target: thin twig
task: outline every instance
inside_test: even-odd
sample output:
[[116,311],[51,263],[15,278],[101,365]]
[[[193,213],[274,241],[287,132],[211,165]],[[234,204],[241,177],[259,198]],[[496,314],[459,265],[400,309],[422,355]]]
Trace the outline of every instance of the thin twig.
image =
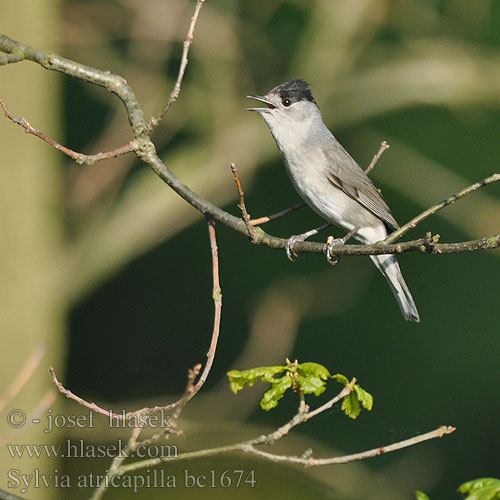
[[0,104],[4,111],[6,117],[24,129],[26,133],[33,135],[41,139],[68,156],[78,164],[84,164],[91,165],[98,161],[106,159],[118,157],[133,151],[137,148],[137,142],[134,140],[130,141],[128,144],[107,152],[102,152],[92,155],[88,155],[74,151],[62,145],[31,125],[24,117],[19,118],[13,115],[3,100],[0,97]]
[[439,428],[424,434],[402,441],[385,446],[354,454],[337,457],[321,458],[278,455],[262,451],[250,445],[242,451],[276,462],[294,463],[308,467],[313,466],[321,466],[339,464],[344,464],[360,460],[377,456],[412,446],[425,441],[437,438],[441,438],[445,435],[453,433],[457,428],[449,426],[441,426]]
[[7,404],[15,398],[15,397],[28,381],[40,363],[46,352],[45,346],[39,344],[32,352],[18,372],[5,391],[4,394],[0,400],[0,413]]
[[156,116],[152,116],[148,124],[148,131],[150,131],[159,124],[162,119],[179,96],[184,75],[188,62],[188,53],[194,38],[194,32],[200,11],[205,1],[206,0],[197,0],[193,16],[192,16],[189,28],[183,44],[183,52],[176,82],[174,88],[171,93],[168,102],[160,113]]
[[210,241],[212,260],[213,290],[214,312],[214,319],[211,343],[207,355],[207,362],[199,379],[192,389],[188,398],[188,400],[192,399],[201,388],[205,382],[210,372],[215,356],[220,330],[222,303],[222,291],[220,286],[219,271],[218,249],[217,245],[215,227],[215,221],[211,215],[206,214],[208,225]]
[[117,475],[119,469],[122,464],[131,454],[137,448],[137,441],[142,429],[140,426],[133,429],[127,445],[120,454],[116,455],[113,459],[110,467],[106,475],[106,479],[100,482],[99,486],[94,491],[90,499],[91,500],[100,500],[109,488],[110,487],[112,478]]
[[53,381],[56,386],[61,394],[83,406],[103,415],[107,416],[109,418],[113,418],[121,420],[123,419],[123,414],[115,414],[111,411],[104,409],[92,402],[87,402],[87,401],[71,392],[70,390],[65,388],[62,383],[58,379],[54,367],[49,367],[49,372],[51,373]]
[[220,285],[219,272],[218,250],[217,245],[214,219],[208,213],[207,216],[212,259],[213,289],[214,313],[214,318],[211,342],[207,355],[207,362],[201,375],[197,382],[193,386],[193,380],[198,374],[201,368],[198,364],[194,369],[189,372],[187,388],[183,396],[175,402],[164,406],[147,407],[126,413],[117,414],[103,408],[92,402],[89,402],[76,395],[64,387],[57,377],[53,367],[48,368],[51,374],[54,382],[61,394],[83,406],[97,412],[110,418],[121,420],[132,418],[138,415],[145,415],[160,411],[166,411],[184,407],[199,391],[204,384],[210,372],[214,359],[220,331],[220,327],[222,303],[222,294]]
[[385,141],[383,141],[380,146],[379,150],[373,157],[371,162],[367,168],[366,169],[364,173],[368,175],[373,169],[379,160],[382,155],[386,150],[390,148],[390,145]]
[[390,234],[381,244],[390,244],[400,238],[401,236],[421,222],[445,207],[483,187],[500,181],[500,174],[496,173],[487,178],[477,182],[465,188],[426,210],[417,216],[397,230]]
[[238,206],[242,213],[243,219],[247,228],[248,234],[251,241],[255,240],[255,231],[251,223],[251,218],[246,208],[244,194],[236,165],[233,162],[231,165],[231,170],[233,174],[234,181],[235,181],[239,197],[239,202]]
[[306,202],[299,202],[299,203],[281,211],[271,215],[262,217],[255,219],[250,220],[249,223],[252,226],[256,226],[278,219],[287,215],[297,210],[306,206]]

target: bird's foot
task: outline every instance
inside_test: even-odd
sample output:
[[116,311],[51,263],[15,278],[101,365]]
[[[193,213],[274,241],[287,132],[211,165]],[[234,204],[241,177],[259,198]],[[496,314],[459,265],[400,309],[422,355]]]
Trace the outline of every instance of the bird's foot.
[[300,242],[305,241],[306,237],[304,233],[300,235],[294,235],[290,237],[287,241],[285,249],[286,249],[286,253],[289,260],[293,262],[299,257],[300,257],[300,254],[299,254],[293,250],[293,246],[298,242]]
[[353,236],[358,232],[360,226],[356,226],[343,237],[334,239],[333,236],[329,236],[327,240],[327,245],[326,243],[325,251],[327,262],[331,265],[336,265],[340,260],[340,256],[333,254],[333,248],[339,245],[343,245]]
[[294,261],[301,255],[293,250],[293,246],[298,242],[302,242],[310,237],[331,226],[331,222],[323,225],[318,228],[314,229],[302,234],[292,236],[288,239],[285,247],[287,256],[290,261]]

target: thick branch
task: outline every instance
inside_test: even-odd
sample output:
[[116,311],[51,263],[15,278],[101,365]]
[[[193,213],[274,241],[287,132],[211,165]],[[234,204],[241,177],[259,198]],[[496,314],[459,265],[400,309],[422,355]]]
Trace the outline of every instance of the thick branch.
[[[136,152],[137,156],[150,166],[154,172],[186,201],[203,214],[209,214],[216,220],[244,235],[248,235],[247,226],[243,220],[228,213],[197,194],[181,181],[161,160],[156,153],[154,145],[147,133],[149,128],[145,121],[142,109],[133,91],[122,77],[92,68],[61,57],[51,52],[33,48],[15,41],[4,35],[0,35],[0,50],[9,53],[14,53],[39,64],[47,69],[58,71],[106,88],[117,95],[122,101],[126,109],[135,138]],[[481,187],[499,180],[500,174],[496,174],[469,187],[425,211],[391,235],[384,241],[374,245],[341,245],[332,249],[332,253],[339,256],[346,255],[371,255],[401,253],[412,251],[437,254],[466,252],[482,249],[498,248],[500,244],[500,235],[495,235],[476,240],[449,244],[417,240],[394,245],[390,244],[411,228],[432,214]],[[255,228],[254,243],[278,249],[285,249],[287,240],[270,235],[259,228]],[[294,250],[301,253],[326,253],[326,244],[305,241],[294,244]]]

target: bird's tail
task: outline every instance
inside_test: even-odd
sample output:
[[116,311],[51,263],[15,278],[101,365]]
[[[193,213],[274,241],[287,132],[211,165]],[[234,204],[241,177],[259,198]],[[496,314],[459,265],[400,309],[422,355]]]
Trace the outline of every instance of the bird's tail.
[[406,320],[418,322],[420,321],[419,314],[412,296],[404,280],[398,263],[396,259],[393,255],[377,255],[375,256],[370,256],[375,265],[386,278],[395,297],[403,315]]

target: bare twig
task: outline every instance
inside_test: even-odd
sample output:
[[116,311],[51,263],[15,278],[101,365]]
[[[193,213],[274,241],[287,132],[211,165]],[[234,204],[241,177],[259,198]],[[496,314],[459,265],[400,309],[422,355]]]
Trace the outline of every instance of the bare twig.
[[367,168],[366,167],[365,173],[368,175],[373,169],[382,155],[386,150],[390,148],[390,145],[385,141],[383,141],[380,146],[379,150],[373,157],[371,162]]
[[109,418],[115,418],[121,420],[123,419],[123,415],[119,414],[115,414],[111,411],[104,409],[92,402],[88,402],[82,398],[78,396],[73,393],[68,389],[66,389],[58,379],[54,368],[49,366],[49,372],[51,373],[53,381],[56,386],[61,394],[83,406],[103,415],[107,416]]
[[231,165],[231,170],[233,174],[234,181],[235,181],[239,197],[239,202],[238,206],[242,213],[243,219],[247,228],[248,234],[251,241],[255,240],[255,232],[252,226],[251,222],[251,218],[246,208],[244,194],[236,165],[233,162]]
[[235,164],[231,163],[231,169],[238,193],[239,198],[239,202],[238,206],[242,212],[243,220],[246,226],[250,240],[254,242],[255,236],[255,231],[253,227],[279,218],[285,216],[294,211],[305,206],[305,202],[301,202],[289,208],[272,215],[263,217],[256,219],[251,219],[250,215],[247,210],[245,202],[244,194],[238,170]]
[[205,1],[206,0],[197,0],[193,16],[192,16],[189,28],[183,44],[183,52],[176,82],[174,88],[171,93],[168,101],[164,108],[158,115],[151,118],[148,124],[148,130],[150,131],[159,124],[162,119],[179,96],[184,75],[188,62],[188,55],[190,47],[194,38],[194,32],[200,11]]
[[215,221],[211,215],[207,214],[212,260],[213,288],[214,314],[212,337],[211,342],[207,356],[207,362],[199,379],[193,387],[189,394],[188,400],[192,399],[201,388],[205,382],[210,372],[214,359],[220,331],[221,314],[222,304],[222,291],[220,286],[219,271],[218,249],[217,245],[215,227]]
[[7,404],[14,399],[19,392],[25,385],[32,375],[40,363],[46,352],[46,347],[41,345],[36,347],[31,354],[26,360],[14,378],[8,386],[0,400],[0,411],[2,411]]
[[305,202],[299,202],[299,203],[281,211],[271,215],[262,217],[255,219],[250,220],[249,222],[251,226],[256,226],[278,219],[287,215],[297,210],[306,206]]
[[84,164],[91,165],[98,161],[116,157],[126,154],[133,151],[137,148],[137,144],[135,140],[130,141],[128,144],[107,152],[88,155],[74,151],[60,144],[37,129],[32,126],[24,117],[18,118],[13,115],[3,100],[0,97],[0,104],[4,111],[6,117],[24,129],[26,133],[33,135],[41,139],[68,156],[78,164]]
[[210,372],[214,360],[220,329],[222,302],[222,295],[219,276],[219,266],[215,227],[215,220],[207,213],[212,260],[213,288],[214,314],[214,318],[211,342],[207,356],[207,362],[199,379],[196,384],[192,384],[194,380],[200,372],[201,366],[197,365],[193,369],[189,371],[187,388],[183,396],[175,402],[162,406],[149,407],[143,408],[126,413],[114,413],[99,406],[93,402],[89,402],[76,395],[64,387],[57,377],[53,367],[48,368],[51,374],[54,382],[61,394],[83,406],[97,412],[110,418],[121,420],[132,418],[138,415],[145,415],[160,411],[167,411],[176,409],[182,409],[187,403],[191,399],[196,395],[204,384]]
[[337,457],[324,458],[302,457],[272,454],[258,449],[251,445],[241,451],[243,451],[276,462],[294,463],[308,467],[313,466],[319,466],[349,463],[355,461],[373,457],[412,446],[425,441],[442,437],[455,431],[455,427],[447,426],[442,426],[432,431],[403,441],[385,446],[354,454]]
[[426,210],[417,216],[397,230],[392,233],[381,244],[389,244],[395,241],[408,231],[427,218],[447,206],[483,187],[500,181],[500,174],[496,173],[465,188]]
[[114,457],[106,475],[107,480],[100,481],[99,486],[94,491],[90,499],[91,500],[100,500],[109,488],[111,483],[111,479],[116,476],[122,463],[133,453],[137,447],[137,441],[142,430],[142,427],[135,427],[132,432],[126,447],[122,451],[122,452]]

